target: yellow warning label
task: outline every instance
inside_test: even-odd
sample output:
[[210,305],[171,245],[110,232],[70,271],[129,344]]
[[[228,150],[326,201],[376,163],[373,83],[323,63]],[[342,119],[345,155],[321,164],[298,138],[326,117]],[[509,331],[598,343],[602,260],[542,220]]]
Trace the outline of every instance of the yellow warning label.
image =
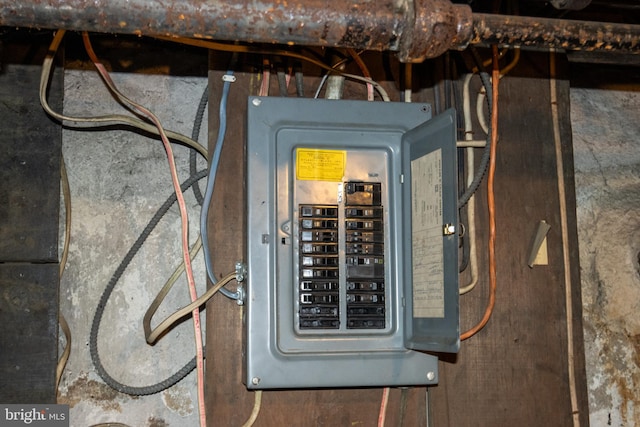
[[298,148],[296,151],[296,179],[301,180],[332,181],[338,182],[342,180],[345,172],[346,155],[346,151],[340,150],[326,150]]

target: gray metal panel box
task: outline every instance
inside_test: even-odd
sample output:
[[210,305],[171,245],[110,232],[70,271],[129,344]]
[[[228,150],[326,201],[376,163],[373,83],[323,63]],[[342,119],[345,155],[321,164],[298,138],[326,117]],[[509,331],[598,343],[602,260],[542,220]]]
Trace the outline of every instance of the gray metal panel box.
[[251,97],[248,102],[247,147],[247,260],[248,266],[245,327],[245,381],[248,388],[300,388],[436,384],[437,380],[437,357],[416,350],[455,352],[459,348],[457,258],[457,232],[450,233],[447,224],[457,230],[455,117],[450,111],[432,120],[429,104],[390,103],[262,97]]

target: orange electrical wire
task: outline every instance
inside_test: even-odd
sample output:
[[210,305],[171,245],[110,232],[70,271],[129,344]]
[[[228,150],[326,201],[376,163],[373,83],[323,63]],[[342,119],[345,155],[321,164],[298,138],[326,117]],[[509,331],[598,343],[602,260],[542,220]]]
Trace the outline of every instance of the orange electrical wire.
[[498,46],[492,45],[492,52],[493,65],[492,74],[492,93],[493,97],[491,109],[491,129],[492,133],[491,138],[491,147],[490,158],[487,181],[487,191],[489,222],[489,243],[488,247],[489,269],[489,282],[490,288],[489,301],[486,307],[484,315],[480,322],[460,336],[460,340],[465,340],[473,336],[485,326],[491,317],[495,304],[497,282],[496,273],[495,247],[496,233],[495,212],[494,181],[496,162],[496,150],[498,138],[498,87],[500,78]]
[[[356,51],[352,48],[348,48],[347,51],[352,57],[361,70],[365,78],[371,79],[371,75],[368,68],[365,63]],[[367,91],[368,101],[374,101],[374,89],[372,84],[367,82]]]
[[[119,100],[149,119],[157,128],[166,152],[172,180],[180,210],[182,229],[182,245],[185,270],[189,287],[191,301],[197,300],[197,295],[189,252],[188,231],[188,216],[185,203],[181,189],[172,148],[167,136],[159,120],[151,111],[139,104],[129,99],[118,90],[105,67],[99,60],[94,52],[87,32],[83,32],[83,40],[85,48],[91,60],[106,84]],[[196,356],[198,380],[198,394],[200,425],[206,427],[206,416],[204,400],[204,359],[201,326],[199,314],[199,308],[195,308],[192,313],[194,325],[196,348]]]

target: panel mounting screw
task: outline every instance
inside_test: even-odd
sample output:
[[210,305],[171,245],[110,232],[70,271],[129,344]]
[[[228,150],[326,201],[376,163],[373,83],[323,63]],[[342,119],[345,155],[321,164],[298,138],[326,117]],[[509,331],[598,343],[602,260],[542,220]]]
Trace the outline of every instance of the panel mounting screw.
[[260,99],[256,98],[255,97],[252,101],[252,104],[257,107],[260,106],[260,105],[262,101]]
[[254,385],[258,385],[260,382],[260,378],[258,377],[253,377],[252,380],[252,384]]
[[451,235],[455,234],[456,230],[456,228],[454,224],[445,224],[443,227],[443,234],[446,235]]
[[435,378],[435,373],[433,371],[429,371],[428,373],[427,371],[427,378],[429,381],[433,381]]

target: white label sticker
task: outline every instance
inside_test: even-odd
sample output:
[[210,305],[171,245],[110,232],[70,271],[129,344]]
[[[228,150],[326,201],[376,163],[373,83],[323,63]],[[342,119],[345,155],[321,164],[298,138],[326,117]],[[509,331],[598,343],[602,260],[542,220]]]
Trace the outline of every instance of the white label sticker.
[[412,221],[412,265],[413,287],[413,316],[419,318],[444,318],[444,281],[443,258],[443,242],[442,183],[442,169],[441,150],[440,149],[411,161]]

